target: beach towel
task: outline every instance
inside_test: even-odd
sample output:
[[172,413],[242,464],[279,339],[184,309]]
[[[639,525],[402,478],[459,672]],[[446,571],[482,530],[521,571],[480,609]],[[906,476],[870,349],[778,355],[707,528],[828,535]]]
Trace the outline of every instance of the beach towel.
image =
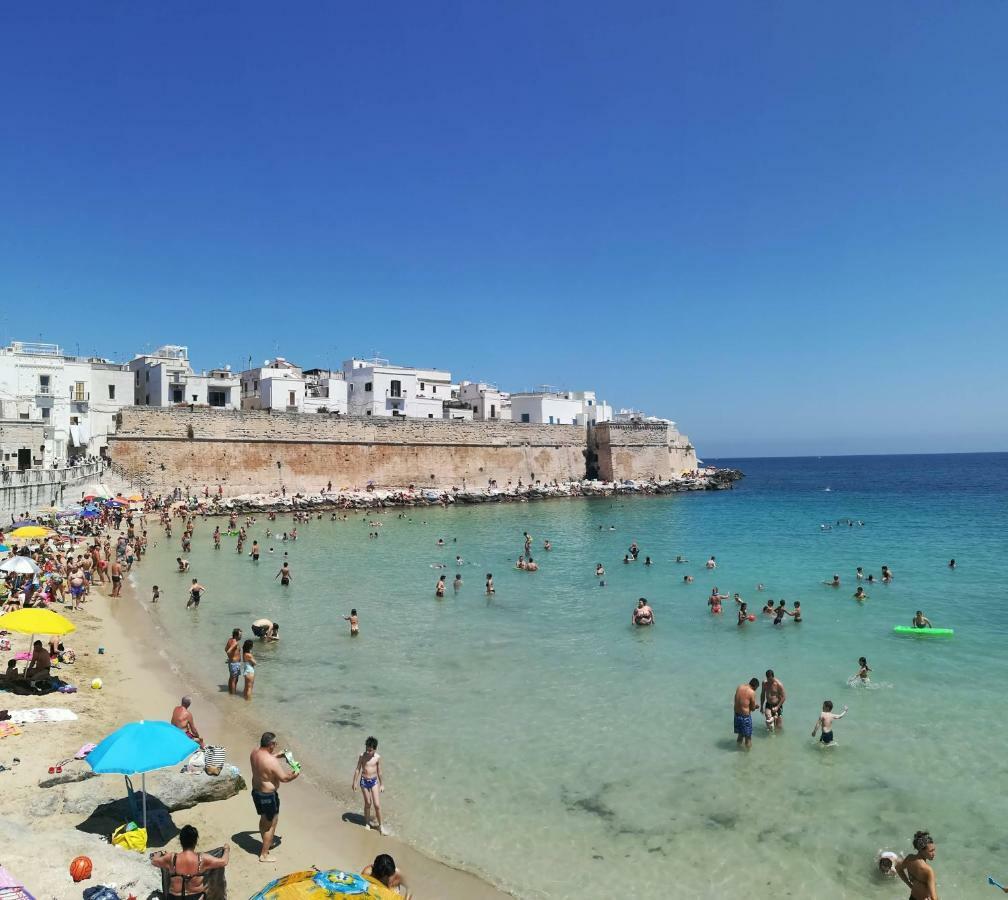
[[18,726],[10,722],[0,723],[0,739],[10,736],[20,735],[22,732]]
[[11,875],[4,867],[0,866],[0,900],[36,900],[33,896],[25,890],[23,886],[17,883]]
[[97,745],[94,743],[87,743],[81,747],[74,756],[74,759],[83,760]]
[[36,708],[34,709],[11,710],[11,721],[16,724],[37,723],[45,723],[71,721],[78,719],[77,715],[68,709],[58,708]]

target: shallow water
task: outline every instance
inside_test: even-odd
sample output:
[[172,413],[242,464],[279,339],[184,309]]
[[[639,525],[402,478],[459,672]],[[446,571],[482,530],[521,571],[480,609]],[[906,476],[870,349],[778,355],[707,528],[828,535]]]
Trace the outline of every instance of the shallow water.
[[[183,665],[214,687],[227,679],[222,646],[231,629],[265,616],[281,623],[282,643],[255,648],[259,664],[253,708],[259,718],[346,786],[366,735],[378,736],[386,772],[385,811],[393,832],[433,855],[476,872],[526,898],[588,898],[682,896],[883,897],[902,889],[873,879],[874,852],[883,847],[905,851],[916,828],[930,828],[938,843],[937,869],[942,896],[987,896],[984,884],[992,854],[1006,866],[1001,793],[1008,770],[997,704],[1006,630],[1001,595],[1008,572],[1008,454],[734,461],[748,476],[734,491],[660,498],[622,498],[406,511],[300,525],[298,542],[264,541],[264,517],[251,530],[265,548],[259,564],[234,553],[234,537],[212,551],[212,522],[199,524],[189,559],[208,592],[198,612],[184,610],[188,577],[172,572],[179,538],[154,550],[136,577],[141,598],[156,580],[163,589],[158,615],[192,654]],[[737,684],[772,667],[788,689],[784,729],[769,736],[757,719],[751,753],[739,752],[732,733],[731,697]],[[739,591],[757,613],[766,597],[801,600],[804,622],[775,628],[765,619],[739,630],[731,602],[719,618],[707,614],[706,598],[715,583],[725,593]],[[809,735],[825,697],[851,710],[836,726],[837,746],[825,750]],[[936,625],[956,627],[951,641],[892,635],[920,607]],[[893,584],[868,586],[864,605],[851,600],[856,565],[877,576],[884,562],[896,573]],[[464,575],[464,588],[435,601],[436,562]],[[539,573],[515,571],[524,529],[532,532]],[[650,630],[629,625],[637,596],[649,597],[658,621]],[[847,686],[862,654],[874,669],[871,689]],[[620,562],[634,538],[655,566]],[[286,589],[273,578],[287,550],[295,578]],[[353,606],[359,610],[362,636],[351,640],[343,618]],[[818,527],[845,517],[864,521],[864,527]],[[496,597],[483,595],[483,575],[494,572]],[[820,584],[836,571],[844,581],[839,591]],[[367,538],[373,518],[383,522],[378,540]],[[607,567],[605,588],[593,574],[599,561]],[[710,554],[718,556],[716,572],[702,567]]]

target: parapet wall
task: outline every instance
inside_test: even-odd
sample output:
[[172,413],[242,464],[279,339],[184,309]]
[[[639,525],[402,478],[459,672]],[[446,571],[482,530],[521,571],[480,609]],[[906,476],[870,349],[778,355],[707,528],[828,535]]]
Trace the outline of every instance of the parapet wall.
[[697,469],[697,459],[695,451],[687,438],[670,425],[662,423],[638,423],[630,424],[602,423],[592,429],[592,449],[597,457],[598,475],[602,481],[637,480],[652,480],[667,481]]
[[109,441],[109,456],[131,477],[153,492],[221,485],[225,496],[279,490],[283,485],[288,492],[317,492],[331,482],[334,490],[366,486],[370,480],[380,487],[444,488],[453,486],[484,487],[494,478],[502,488],[509,481],[567,481],[585,478],[586,432],[581,427],[497,422],[477,422],[391,418],[348,418],[323,415],[180,408],[127,407],[121,412],[118,431]]

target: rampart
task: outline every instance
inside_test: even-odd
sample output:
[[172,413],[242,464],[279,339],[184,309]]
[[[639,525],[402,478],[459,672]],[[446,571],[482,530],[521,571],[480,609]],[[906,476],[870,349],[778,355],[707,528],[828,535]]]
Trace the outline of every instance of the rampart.
[[603,481],[634,480],[648,480],[667,481],[697,469],[697,459],[695,451],[687,438],[670,425],[662,423],[634,423],[628,424],[602,423],[592,429],[591,451],[597,460],[598,477]]
[[321,415],[178,408],[127,407],[122,411],[117,433],[109,439],[109,456],[135,481],[153,492],[221,485],[225,496],[278,490],[285,485],[287,492],[317,492],[331,482],[334,490],[366,486],[370,481],[379,487],[443,488],[453,486],[485,487],[492,478],[503,487],[509,481],[567,481],[585,478],[586,430],[575,426],[542,425],[391,418],[350,418]]

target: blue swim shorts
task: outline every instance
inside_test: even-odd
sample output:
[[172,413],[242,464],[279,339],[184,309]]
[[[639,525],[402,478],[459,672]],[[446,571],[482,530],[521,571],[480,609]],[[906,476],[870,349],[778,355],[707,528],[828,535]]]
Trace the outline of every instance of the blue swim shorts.
[[751,738],[753,728],[751,715],[744,715],[736,714],[734,717],[734,733],[745,738]]

